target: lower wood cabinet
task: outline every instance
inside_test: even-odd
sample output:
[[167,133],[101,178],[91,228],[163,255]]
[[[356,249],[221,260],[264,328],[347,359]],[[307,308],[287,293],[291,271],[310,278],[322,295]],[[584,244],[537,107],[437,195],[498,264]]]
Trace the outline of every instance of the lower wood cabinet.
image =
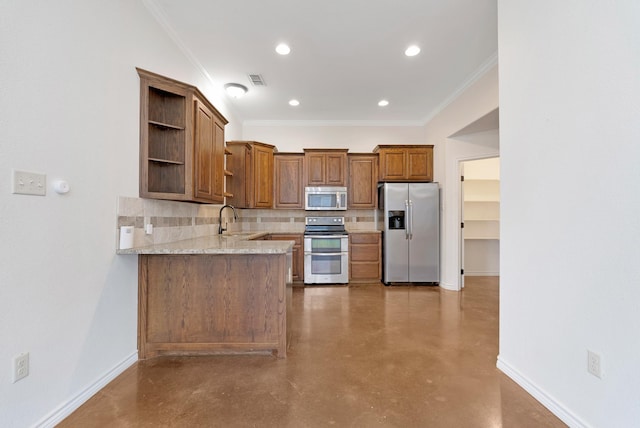
[[381,252],[381,237],[380,233],[349,233],[349,278],[351,282],[373,282],[381,280],[381,269],[382,265]]
[[304,263],[303,240],[303,234],[270,234],[270,240],[281,240],[294,241],[294,244],[292,254],[292,277],[293,281],[300,282],[304,280]]
[[139,256],[139,289],[138,340],[139,358],[144,359],[162,355],[195,355],[236,352],[253,352],[261,350],[271,350],[280,358],[286,358],[287,334],[287,321],[290,317],[291,288],[287,283],[287,254],[163,254]]

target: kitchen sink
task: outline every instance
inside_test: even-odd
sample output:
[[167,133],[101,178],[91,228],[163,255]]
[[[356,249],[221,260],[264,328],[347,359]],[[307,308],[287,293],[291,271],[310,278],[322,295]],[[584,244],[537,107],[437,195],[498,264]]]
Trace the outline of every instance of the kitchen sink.
[[247,231],[235,232],[229,232],[225,231],[221,236],[221,237],[226,238],[231,238],[235,237],[240,238],[245,238],[254,239],[259,238],[267,234],[266,232]]

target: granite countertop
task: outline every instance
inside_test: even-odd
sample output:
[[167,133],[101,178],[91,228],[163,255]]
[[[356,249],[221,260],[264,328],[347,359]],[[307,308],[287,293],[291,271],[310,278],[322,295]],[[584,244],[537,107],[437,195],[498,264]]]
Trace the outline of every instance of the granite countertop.
[[252,240],[269,234],[265,232],[246,232],[226,235],[213,235],[167,243],[127,249],[119,249],[115,252],[122,255],[129,254],[142,255],[165,254],[285,254],[292,249],[293,241]]

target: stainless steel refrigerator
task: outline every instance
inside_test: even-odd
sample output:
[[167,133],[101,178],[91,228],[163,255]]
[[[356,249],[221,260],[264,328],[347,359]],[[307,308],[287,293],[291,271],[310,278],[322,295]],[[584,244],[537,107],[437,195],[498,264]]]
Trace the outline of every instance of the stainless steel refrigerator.
[[377,212],[378,227],[383,233],[383,280],[384,284],[397,283],[439,283],[439,254],[440,250],[439,235],[439,183],[405,183],[379,183],[378,188],[379,208]]

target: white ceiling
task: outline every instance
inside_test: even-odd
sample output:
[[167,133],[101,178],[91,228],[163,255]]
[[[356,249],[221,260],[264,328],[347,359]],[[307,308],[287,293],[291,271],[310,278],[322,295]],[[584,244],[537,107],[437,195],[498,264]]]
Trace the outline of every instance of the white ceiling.
[[[249,92],[244,98],[231,100],[230,104],[241,121],[313,121],[423,123],[497,60],[497,19],[496,0],[157,0],[145,0],[147,5],[188,55],[204,68],[216,87],[232,81],[249,87]],[[273,49],[280,41],[288,43],[293,51],[287,56],[278,55]],[[252,87],[247,74],[261,74],[267,86]],[[404,50],[411,44],[420,45],[421,53],[415,57],[405,57]],[[293,98],[300,100],[299,107],[290,107],[287,101]],[[385,108],[378,107],[377,102],[384,98],[391,103]]]

